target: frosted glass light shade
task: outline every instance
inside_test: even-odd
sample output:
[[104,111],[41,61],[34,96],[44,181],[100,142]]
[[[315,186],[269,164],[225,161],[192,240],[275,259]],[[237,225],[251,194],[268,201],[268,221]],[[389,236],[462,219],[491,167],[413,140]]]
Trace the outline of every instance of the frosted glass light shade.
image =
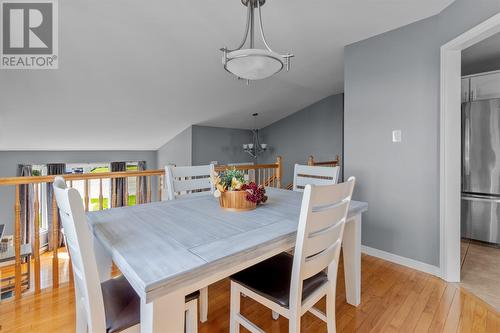
[[248,80],[258,80],[267,78],[282,70],[285,62],[283,57],[276,53],[267,50],[259,49],[243,49],[230,52],[227,55],[227,61],[224,67],[229,72],[240,78]]

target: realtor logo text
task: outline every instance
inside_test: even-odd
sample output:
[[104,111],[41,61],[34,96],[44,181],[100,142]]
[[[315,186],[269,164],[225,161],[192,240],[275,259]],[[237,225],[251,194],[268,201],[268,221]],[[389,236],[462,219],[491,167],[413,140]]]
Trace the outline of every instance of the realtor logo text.
[[1,32],[0,68],[5,69],[58,69],[58,45],[57,4],[56,0],[38,0],[26,2],[13,0],[0,0],[1,7],[1,12],[0,17],[2,21],[0,26]]

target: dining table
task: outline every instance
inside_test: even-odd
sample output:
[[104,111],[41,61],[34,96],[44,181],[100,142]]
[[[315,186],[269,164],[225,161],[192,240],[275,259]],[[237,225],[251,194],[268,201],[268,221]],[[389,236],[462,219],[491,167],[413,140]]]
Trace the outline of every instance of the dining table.
[[[220,206],[218,200],[211,195],[197,195],[186,198],[92,212],[87,213],[88,221],[93,234],[95,251],[101,282],[110,278],[113,262],[127,279],[140,298],[140,332],[184,333],[185,296],[230,276],[235,273],[294,247],[302,200],[302,193],[282,189],[266,188],[268,198],[267,202],[250,211],[238,212],[223,210]],[[362,214],[369,208],[366,202],[351,201],[344,232],[343,251],[346,297],[347,303],[357,307],[361,300],[361,228]]]

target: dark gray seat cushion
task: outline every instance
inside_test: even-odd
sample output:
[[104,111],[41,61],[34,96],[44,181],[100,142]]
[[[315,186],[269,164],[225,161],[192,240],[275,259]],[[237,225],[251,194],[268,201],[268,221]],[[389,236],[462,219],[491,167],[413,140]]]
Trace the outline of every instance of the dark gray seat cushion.
[[[140,299],[124,276],[120,276],[120,277],[106,281],[101,284],[105,310],[106,322],[107,333],[119,332],[140,323]],[[186,303],[199,297],[199,290],[185,297],[186,298]]]
[[107,333],[119,332],[140,323],[140,299],[124,276],[120,276],[120,277],[103,282],[101,285],[103,296],[106,322]]
[[[256,293],[284,307],[288,308],[290,291],[291,277],[293,262],[293,256],[287,253],[282,253],[246,269],[231,276],[231,280],[236,282]],[[322,271],[303,282],[302,300],[304,300],[325,283],[328,281],[327,274]]]

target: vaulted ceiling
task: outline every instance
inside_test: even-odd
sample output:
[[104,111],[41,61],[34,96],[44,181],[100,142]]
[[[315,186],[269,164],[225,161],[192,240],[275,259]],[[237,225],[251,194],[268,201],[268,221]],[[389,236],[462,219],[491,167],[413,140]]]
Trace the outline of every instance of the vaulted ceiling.
[[201,0],[179,1],[151,0],[76,0],[59,2],[59,70],[0,70],[0,150],[49,150],[156,149],[188,126],[194,124],[241,128],[252,128],[251,113],[260,112],[259,127],[264,126],[332,94],[343,92],[343,46],[436,14],[454,0],[268,0],[262,10],[267,38],[274,49],[281,52],[292,51],[295,55],[290,72],[281,73],[272,78],[247,85],[233,78],[222,69],[220,47],[235,47],[240,40],[244,27],[245,9],[238,0]]

